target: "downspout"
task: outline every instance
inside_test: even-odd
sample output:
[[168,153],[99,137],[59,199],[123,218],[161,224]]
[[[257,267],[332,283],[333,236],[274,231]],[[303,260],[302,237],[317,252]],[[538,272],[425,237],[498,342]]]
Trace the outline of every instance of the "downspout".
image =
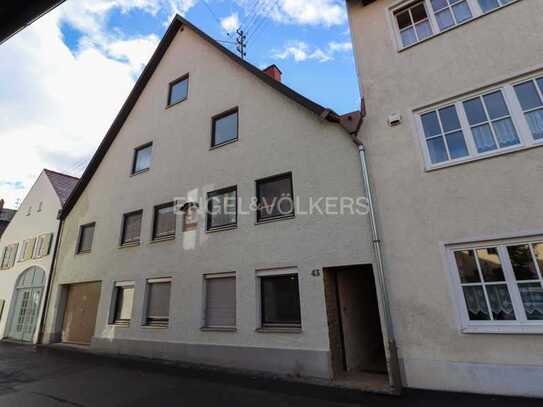
[[48,310],[52,284],[54,276],[54,272],[56,268],[57,254],[59,246],[61,241],[61,237],[64,221],[60,216],[60,210],[58,215],[59,223],[57,233],[55,240],[55,245],[53,251],[53,257],[48,275],[46,290],[45,295],[44,304],[43,315],[40,321],[39,332],[37,342],[37,344],[42,344],[43,341],[44,329],[48,314]]
[[361,167],[361,176],[368,203],[370,223],[371,229],[373,250],[375,258],[375,274],[377,282],[377,288],[380,294],[381,302],[380,306],[384,322],[385,337],[387,338],[389,355],[388,368],[390,385],[397,391],[401,391],[402,387],[402,383],[398,351],[394,333],[388,290],[384,270],[384,265],[382,251],[382,242],[380,238],[374,206],[374,200],[369,175],[365,146],[357,136],[362,125],[365,114],[363,99],[361,112],[352,113],[340,117],[340,122],[350,135],[358,150]]

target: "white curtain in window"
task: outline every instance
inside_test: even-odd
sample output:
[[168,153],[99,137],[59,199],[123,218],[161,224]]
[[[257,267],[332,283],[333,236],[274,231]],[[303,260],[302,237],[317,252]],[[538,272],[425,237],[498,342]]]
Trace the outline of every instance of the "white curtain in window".
[[543,108],[526,114],[526,118],[527,120],[533,136],[535,139],[539,139],[543,138]]
[[493,121],[493,126],[496,136],[501,147],[505,147],[515,145],[519,143],[519,140],[515,129],[511,119],[508,118],[494,122]]
[[477,149],[480,153],[497,149],[489,126],[487,124],[482,126],[472,128],[472,130]]

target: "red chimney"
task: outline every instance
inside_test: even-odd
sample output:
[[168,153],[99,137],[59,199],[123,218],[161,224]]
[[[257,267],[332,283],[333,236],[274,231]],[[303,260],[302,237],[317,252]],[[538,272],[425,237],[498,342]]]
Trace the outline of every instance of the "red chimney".
[[274,64],[273,64],[268,67],[264,69],[263,68],[263,72],[274,79],[279,82],[281,82],[282,76],[282,71]]

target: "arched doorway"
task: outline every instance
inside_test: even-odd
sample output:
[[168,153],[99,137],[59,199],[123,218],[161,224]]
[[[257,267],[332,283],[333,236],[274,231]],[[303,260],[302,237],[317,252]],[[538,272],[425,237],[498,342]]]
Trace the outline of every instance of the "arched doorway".
[[32,342],[36,327],[41,300],[45,282],[45,272],[39,267],[33,266],[24,271],[17,280],[13,299],[11,317],[9,327],[8,337],[15,340],[28,342]]

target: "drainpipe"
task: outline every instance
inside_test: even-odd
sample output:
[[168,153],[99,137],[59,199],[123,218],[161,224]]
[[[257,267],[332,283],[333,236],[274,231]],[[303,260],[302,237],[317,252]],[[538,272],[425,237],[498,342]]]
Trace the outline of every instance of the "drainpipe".
[[43,315],[40,321],[39,331],[38,335],[37,344],[42,344],[44,332],[45,324],[47,319],[50,295],[54,274],[56,268],[57,254],[60,243],[64,220],[60,218],[60,210],[59,214],[56,219],[59,219],[59,224],[55,241],[55,245],[53,251],[53,257],[48,275],[47,283],[44,301]]
[[382,242],[380,238],[374,207],[374,200],[370,182],[365,146],[358,137],[358,133],[362,125],[365,114],[364,101],[363,99],[361,112],[356,112],[342,116],[339,119],[341,125],[347,130],[358,150],[361,167],[361,176],[368,203],[373,249],[375,260],[375,273],[377,284],[381,299],[380,307],[384,322],[384,331],[388,344],[389,357],[388,364],[389,380],[392,387],[398,391],[402,390],[402,383],[398,353],[391,313],[389,296],[384,271],[384,265],[382,251]]

